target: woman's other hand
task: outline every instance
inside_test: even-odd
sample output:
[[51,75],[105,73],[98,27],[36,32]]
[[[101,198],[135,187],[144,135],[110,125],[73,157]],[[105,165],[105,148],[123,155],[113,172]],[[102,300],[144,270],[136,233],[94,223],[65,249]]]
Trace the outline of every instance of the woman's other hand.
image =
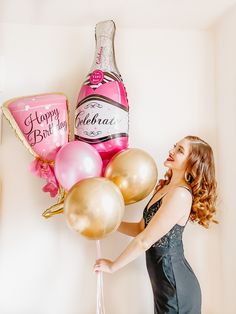
[[94,272],[103,272],[112,273],[114,272],[113,265],[114,265],[113,261],[106,259],[99,259],[97,260],[96,261],[94,267]]

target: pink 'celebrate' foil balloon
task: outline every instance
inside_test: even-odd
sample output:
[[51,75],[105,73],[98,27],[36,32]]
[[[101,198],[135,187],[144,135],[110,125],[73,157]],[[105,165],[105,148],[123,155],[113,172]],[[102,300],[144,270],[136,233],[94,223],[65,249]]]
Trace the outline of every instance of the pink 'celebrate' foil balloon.
[[106,21],[96,24],[96,49],[94,62],[91,70],[79,93],[75,116],[75,139],[91,144],[98,151],[102,158],[105,167],[114,154],[128,147],[128,113],[129,109],[127,96],[123,81],[116,65],[114,51],[114,43],[115,25],[113,21]]

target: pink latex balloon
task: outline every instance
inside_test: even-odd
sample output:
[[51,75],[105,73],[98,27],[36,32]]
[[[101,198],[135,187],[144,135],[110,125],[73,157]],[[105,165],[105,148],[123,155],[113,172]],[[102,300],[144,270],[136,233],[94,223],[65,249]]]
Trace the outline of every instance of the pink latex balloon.
[[37,95],[18,98],[9,103],[7,106],[29,146],[32,152],[44,160],[54,160],[56,154],[60,147],[68,142],[68,108],[66,95],[60,94],[44,94],[42,95]]
[[97,177],[101,175],[102,169],[102,160],[98,152],[90,145],[86,143],[78,141],[73,141],[63,146],[57,154],[55,161],[55,174],[57,179],[61,185],[65,190],[69,190],[73,185],[83,179],[91,177]]

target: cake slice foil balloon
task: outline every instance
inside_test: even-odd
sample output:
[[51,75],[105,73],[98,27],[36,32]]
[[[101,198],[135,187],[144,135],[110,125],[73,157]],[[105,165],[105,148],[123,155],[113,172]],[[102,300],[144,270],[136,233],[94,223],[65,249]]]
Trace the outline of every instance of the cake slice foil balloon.
[[75,115],[75,140],[83,141],[92,145],[99,153],[102,158],[104,167],[116,153],[128,147],[128,119],[129,108],[126,90],[121,76],[116,65],[114,47],[115,23],[111,20],[101,22],[96,25],[95,33],[96,45],[94,61],[91,69],[83,84],[79,93]]

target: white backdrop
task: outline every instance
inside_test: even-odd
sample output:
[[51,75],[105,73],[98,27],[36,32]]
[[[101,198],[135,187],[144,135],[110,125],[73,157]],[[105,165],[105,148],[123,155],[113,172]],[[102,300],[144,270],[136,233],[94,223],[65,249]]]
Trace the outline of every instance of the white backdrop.
[[[236,46],[232,42],[235,37],[235,25],[227,23],[227,15],[214,28],[207,30],[173,30],[123,28],[118,24],[115,45],[118,67],[123,76],[127,90],[130,104],[130,147],[140,147],[152,154],[158,165],[160,178],[164,172],[163,163],[172,145],[185,135],[198,135],[210,143],[215,153],[220,187],[223,179],[229,183],[224,165],[229,157],[227,151],[232,142],[224,140],[229,116],[232,121],[234,95],[224,85],[224,74],[232,87],[236,71],[234,67],[233,76],[228,76],[228,65],[231,71],[234,60],[233,54],[230,58],[223,46],[227,43],[228,50]],[[95,242],[87,240],[72,232],[66,225],[62,215],[46,220],[41,217],[41,213],[54,202],[41,191],[42,181],[29,173],[27,168],[32,158],[17,138],[8,124],[4,119],[1,149],[1,178],[2,184],[0,222],[0,244],[1,248],[0,269],[0,314],[95,314],[96,302],[96,276],[91,272],[95,257]],[[2,102],[12,97],[58,91],[63,92],[69,97],[71,113],[71,126],[73,121],[73,112],[79,88],[93,61],[94,45],[94,24],[90,27],[66,27],[1,24],[1,36],[2,52],[5,57],[6,78]],[[225,239],[229,240],[232,235],[227,230],[233,223],[232,218],[235,213],[227,215],[221,209],[222,222],[221,226],[212,226],[209,230],[190,224],[186,227],[184,238],[186,255],[200,281],[203,294],[203,314],[233,313],[232,297],[228,307],[228,312],[221,310],[226,307],[222,297],[223,291],[228,292],[230,274],[224,271],[229,262],[226,255],[230,252],[230,247],[225,248]],[[153,312],[152,295],[151,288],[145,266],[144,255],[118,272],[112,275],[105,275],[104,289],[106,313],[117,314],[148,314]],[[130,240],[124,236],[117,233],[102,241],[103,257],[115,258]],[[137,204],[127,207],[125,218],[134,221],[140,219],[147,199]],[[232,186],[226,185],[222,188],[222,197],[227,198],[226,204],[231,211]],[[228,107],[232,111],[223,116]],[[225,92],[228,96],[228,102],[224,101]],[[229,31],[231,37],[227,38]]]
[[236,125],[235,121],[236,117],[236,65],[235,61],[236,49],[236,6],[224,15],[219,21],[213,30],[215,34],[216,50],[216,74],[217,116],[218,126],[217,131],[218,153],[218,167],[219,177],[220,199],[220,232],[221,261],[222,271],[222,294],[223,300],[222,304],[225,313],[236,313],[235,287],[236,277],[236,244],[234,240],[236,233],[235,223],[236,219],[235,188],[236,167],[235,166],[236,144],[235,138],[236,134]]

